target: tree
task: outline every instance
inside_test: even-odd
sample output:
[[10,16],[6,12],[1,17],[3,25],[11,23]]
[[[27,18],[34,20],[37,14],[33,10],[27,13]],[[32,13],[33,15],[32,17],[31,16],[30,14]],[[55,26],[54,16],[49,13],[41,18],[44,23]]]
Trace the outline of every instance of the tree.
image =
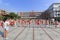
[[3,20],[4,17],[0,15],[0,20]]
[[10,12],[9,17],[12,19],[17,18],[17,14],[13,13],[15,12]]

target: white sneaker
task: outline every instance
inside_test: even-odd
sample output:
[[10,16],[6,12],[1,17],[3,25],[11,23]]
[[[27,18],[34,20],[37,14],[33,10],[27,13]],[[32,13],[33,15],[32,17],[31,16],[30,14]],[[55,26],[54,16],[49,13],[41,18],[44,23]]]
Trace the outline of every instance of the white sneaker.
[[8,39],[7,37],[6,39]]
[[3,38],[6,40],[9,38]]

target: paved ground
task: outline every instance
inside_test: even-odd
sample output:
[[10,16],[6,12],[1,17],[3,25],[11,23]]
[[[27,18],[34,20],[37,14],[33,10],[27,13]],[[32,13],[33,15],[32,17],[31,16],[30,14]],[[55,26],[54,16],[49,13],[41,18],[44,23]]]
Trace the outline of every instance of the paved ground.
[[[10,29],[8,33],[8,37],[9,39],[7,40],[60,40],[60,28],[40,28],[36,27],[38,28],[32,27],[33,28],[25,27],[21,27],[13,28],[15,27],[10,27]],[[2,33],[3,35],[3,30],[0,26],[0,40],[3,40]]]

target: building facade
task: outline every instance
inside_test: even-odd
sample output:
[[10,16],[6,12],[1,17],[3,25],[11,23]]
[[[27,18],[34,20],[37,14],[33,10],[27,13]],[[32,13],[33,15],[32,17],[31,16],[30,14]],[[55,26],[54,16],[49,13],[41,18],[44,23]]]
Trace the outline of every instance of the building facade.
[[4,16],[2,15],[8,15],[6,11],[4,10],[0,10],[0,15]]
[[41,12],[18,12],[17,15],[22,17],[23,18],[35,18],[40,15],[41,15]]
[[0,10],[0,15],[6,14],[5,13],[5,11],[4,10]]
[[50,12],[50,17],[52,18],[56,17],[60,17],[60,3],[53,3],[46,11]]

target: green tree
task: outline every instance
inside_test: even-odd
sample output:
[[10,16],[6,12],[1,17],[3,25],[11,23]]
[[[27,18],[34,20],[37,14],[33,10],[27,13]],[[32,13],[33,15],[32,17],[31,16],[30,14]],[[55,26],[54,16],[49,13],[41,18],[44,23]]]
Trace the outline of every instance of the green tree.
[[15,12],[10,12],[9,17],[10,18],[12,19],[17,18],[17,14],[13,13]]

